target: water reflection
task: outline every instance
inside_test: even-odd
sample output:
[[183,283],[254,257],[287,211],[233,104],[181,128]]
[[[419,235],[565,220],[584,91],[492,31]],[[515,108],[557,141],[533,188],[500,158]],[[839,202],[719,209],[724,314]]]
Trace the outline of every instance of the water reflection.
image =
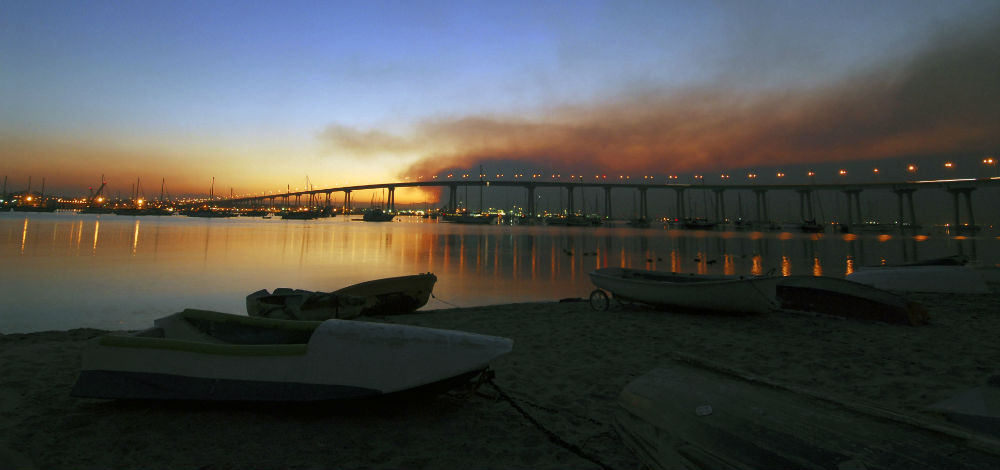
[[[245,295],[257,289],[283,287],[328,290],[371,279],[433,271],[439,278],[434,294],[443,301],[462,306],[586,296],[592,288],[587,273],[598,267],[615,266],[710,274],[763,274],[773,269],[783,275],[846,275],[868,261],[890,264],[962,253],[978,253],[984,263],[1000,263],[1000,241],[994,237],[969,237],[836,234],[801,234],[789,232],[690,232],[658,229],[546,227],[482,227],[408,221],[386,224],[353,223],[345,218],[311,221],[218,219],[103,217],[55,213],[24,218],[0,213],[0,263],[4,264],[2,288],[19,295],[5,295],[5,315],[0,315],[0,331],[49,328],[143,326],[153,317],[191,306],[242,313]],[[78,257],[83,238],[90,240],[90,257]],[[427,308],[447,307],[434,301]],[[118,292],[135,293],[124,298]]]

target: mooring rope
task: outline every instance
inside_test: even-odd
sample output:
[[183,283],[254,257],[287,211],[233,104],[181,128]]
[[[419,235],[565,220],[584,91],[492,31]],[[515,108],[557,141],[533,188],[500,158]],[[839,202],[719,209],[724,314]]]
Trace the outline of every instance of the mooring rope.
[[438,301],[446,304],[456,308],[461,308],[461,307],[457,305],[441,299],[432,293],[431,292],[431,297]]
[[546,435],[550,441],[582,458],[591,462],[599,466],[605,470],[612,470],[612,468],[589,454],[579,447],[566,441],[545,427],[520,406],[513,398],[502,390],[493,380],[494,376],[493,374],[483,376],[482,382],[488,383],[499,395],[502,399],[512,406],[517,411],[527,420]]

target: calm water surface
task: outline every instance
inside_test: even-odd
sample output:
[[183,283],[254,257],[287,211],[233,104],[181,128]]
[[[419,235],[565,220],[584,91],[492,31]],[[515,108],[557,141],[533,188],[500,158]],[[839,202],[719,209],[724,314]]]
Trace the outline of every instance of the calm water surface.
[[860,265],[899,262],[962,253],[991,266],[1000,263],[1000,238],[989,232],[973,237],[950,237],[944,232],[917,236],[890,234],[806,234],[790,232],[706,232],[618,227],[471,226],[404,217],[393,223],[365,223],[345,217],[308,221],[251,218],[205,219],[182,217],[137,217],[64,213],[0,213],[0,332],[8,333],[89,327],[108,329],[136,329],[148,327],[153,319],[190,307],[245,314],[244,296],[256,290],[286,287],[329,291],[364,280],[431,271],[439,277],[427,309],[586,297],[593,288],[586,273],[603,266],[621,266],[694,273],[760,274],[773,270],[779,274],[843,276]]

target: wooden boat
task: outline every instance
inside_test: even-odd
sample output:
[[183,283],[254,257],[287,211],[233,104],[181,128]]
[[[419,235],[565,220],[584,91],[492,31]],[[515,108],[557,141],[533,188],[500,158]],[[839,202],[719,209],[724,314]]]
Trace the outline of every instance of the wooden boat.
[[991,293],[991,289],[979,273],[971,267],[966,265],[931,264],[925,265],[890,266],[882,267],[862,267],[846,276],[848,280],[873,286],[882,289],[909,292],[925,292],[982,294]]
[[766,380],[678,362],[671,362],[636,379],[627,385],[619,396],[614,426],[625,444],[648,469],[706,468],[813,468],[817,469],[948,468],[994,468],[1000,452],[994,441],[966,432],[894,413],[864,404],[842,402]]
[[362,217],[362,221],[375,222],[388,222],[393,220],[394,214],[390,212],[384,211],[380,208],[371,208],[365,210]]
[[276,288],[273,293],[263,289],[249,294],[246,298],[247,311],[250,316],[257,317],[291,320],[307,320],[318,321],[332,318],[349,319],[359,317],[366,306],[373,306],[376,301],[372,298],[354,295],[318,292],[286,288]]
[[611,292],[614,297],[624,300],[638,302],[658,307],[677,307],[687,309],[708,310],[742,314],[766,313],[777,308],[776,295],[777,278],[772,276],[721,276],[671,273],[645,270],[610,267],[598,269],[590,273],[590,280],[599,288]]
[[110,334],[93,339],[83,354],[81,372],[71,394],[78,397],[130,399],[269,401],[317,401],[375,397],[422,388],[458,384],[487,369],[491,361],[511,351],[512,339],[455,331],[401,325],[333,319],[320,322],[276,320],[190,309],[154,321],[154,327],[134,334]]
[[382,315],[411,313],[427,303],[437,279],[433,272],[413,275],[401,276],[367,281],[349,286],[330,292],[320,292],[283,288],[276,289],[272,294],[263,289],[247,296],[247,311],[250,316],[298,320],[322,320],[330,318],[350,319],[362,315]]
[[427,303],[437,279],[434,274],[429,272],[420,274],[386,278],[363,282],[336,290],[332,294],[361,297],[374,299],[374,303],[366,303],[361,310],[361,315],[379,315],[412,313]]
[[921,306],[897,294],[863,284],[839,278],[814,276],[788,276],[779,278],[777,286],[777,297],[783,309],[810,312],[849,318],[879,321],[896,324],[917,325],[927,324],[928,318],[927,311]]

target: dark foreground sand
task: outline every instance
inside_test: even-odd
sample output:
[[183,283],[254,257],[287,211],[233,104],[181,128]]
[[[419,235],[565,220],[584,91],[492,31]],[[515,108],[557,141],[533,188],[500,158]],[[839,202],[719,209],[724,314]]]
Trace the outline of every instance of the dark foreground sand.
[[[944,421],[923,407],[982,383],[1000,367],[1000,300],[994,295],[924,295],[910,295],[931,313],[931,325],[912,327],[781,313],[749,317],[708,316],[623,307],[596,313],[584,302],[517,304],[431,311],[376,320],[462,330],[514,338],[514,352],[495,362],[496,384],[548,430],[609,467],[626,469],[640,466],[610,425],[617,395],[630,380],[668,361],[674,353],[695,355],[723,365],[850,401],[859,399],[921,418]],[[596,464],[557,444],[486,385],[473,394],[449,393],[436,398],[372,407],[181,403],[173,404],[76,399],[69,396],[87,339],[105,332],[96,330],[0,335],[0,468],[109,467],[168,468],[267,468],[271,467],[402,468],[598,468]]]

